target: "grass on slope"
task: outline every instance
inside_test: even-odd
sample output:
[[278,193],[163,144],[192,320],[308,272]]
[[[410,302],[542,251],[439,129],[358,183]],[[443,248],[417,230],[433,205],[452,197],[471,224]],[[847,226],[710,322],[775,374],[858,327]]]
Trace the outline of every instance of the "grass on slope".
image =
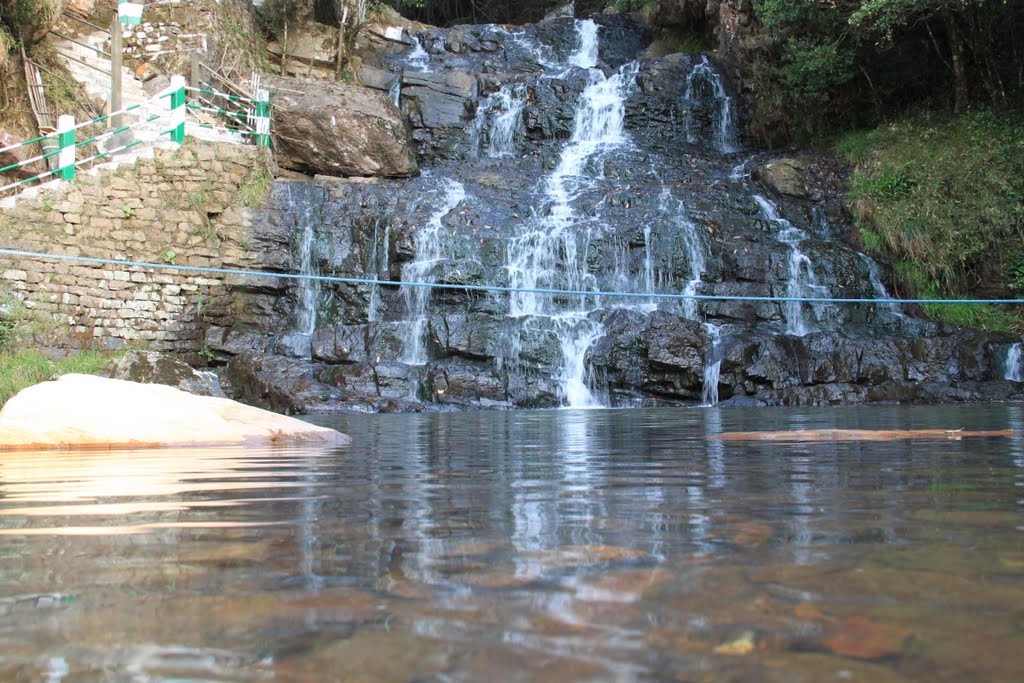
[[[928,113],[915,114],[869,131],[847,134],[838,144],[838,151],[855,165],[850,194],[860,235],[866,250],[893,263],[901,294],[924,298],[1024,298],[1024,112],[980,110],[960,115]],[[937,305],[924,305],[925,313],[934,319],[987,329],[1018,332],[1024,329],[1020,310],[988,305]]]
[[0,296],[0,406],[23,388],[52,378],[58,375],[72,373],[97,374],[111,361],[112,354],[93,350],[85,351],[57,360],[51,360],[40,350],[31,348],[34,338],[48,334],[53,323],[27,308],[17,299]]
[[69,373],[98,374],[111,360],[110,355],[99,351],[82,351],[76,355],[55,361],[51,360],[38,350],[25,349],[18,351],[0,351],[0,406],[20,390],[27,387],[50,379],[56,376]]

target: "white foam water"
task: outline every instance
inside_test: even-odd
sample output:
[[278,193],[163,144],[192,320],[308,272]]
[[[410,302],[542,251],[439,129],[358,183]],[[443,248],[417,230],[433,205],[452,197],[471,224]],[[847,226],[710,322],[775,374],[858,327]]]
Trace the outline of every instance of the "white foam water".
[[1019,342],[1011,345],[1008,350],[1005,365],[1005,379],[1015,382],[1024,382],[1024,343]]
[[[448,179],[440,190],[439,204],[424,226],[415,233],[415,258],[402,266],[402,282],[429,284],[436,282],[436,267],[451,250],[443,236],[444,218],[466,198],[465,188],[461,183]],[[423,365],[428,361],[427,346],[425,338],[428,330],[430,300],[432,288],[428,286],[401,285],[401,289],[406,307],[405,319],[411,323],[405,327],[406,335],[403,362],[412,365]]]
[[686,87],[683,98],[687,105],[686,128],[687,140],[692,144],[700,143],[698,126],[693,111],[698,106],[702,105],[702,99],[711,98],[710,106],[718,113],[714,125],[714,139],[710,141],[719,152],[732,153],[738,151],[736,143],[736,128],[732,98],[726,92],[721,75],[708,60],[706,56],[702,56],[701,61],[692,68],[687,78]]
[[[789,264],[789,277],[787,283],[786,296],[790,298],[803,298],[828,297],[829,293],[827,288],[819,284],[810,258],[799,249],[800,242],[806,238],[806,234],[780,215],[776,205],[760,194],[752,197],[761,209],[764,219],[778,227],[776,238],[790,247]],[[785,301],[783,308],[787,333],[797,336],[803,336],[815,330],[815,318],[825,318],[828,312],[829,305],[796,301]],[[814,318],[808,313],[815,313]]]

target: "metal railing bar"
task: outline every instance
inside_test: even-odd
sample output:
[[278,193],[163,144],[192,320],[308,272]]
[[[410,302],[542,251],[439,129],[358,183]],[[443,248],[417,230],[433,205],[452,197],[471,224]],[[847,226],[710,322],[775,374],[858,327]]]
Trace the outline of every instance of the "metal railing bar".
[[103,141],[119,133],[130,130],[137,127],[161,118],[161,115],[153,115],[145,119],[107,131],[101,134],[87,140],[79,141],[75,141],[75,147],[84,146],[84,145]]
[[111,55],[110,54],[76,39],[62,34],[52,29],[48,32],[60,38],[78,45],[110,59]]
[[0,154],[8,152],[23,146],[26,146],[33,143],[40,142],[50,137],[54,137],[57,133],[51,133],[34,138],[2,148],[0,148]]
[[55,50],[58,54],[66,58],[79,63],[90,68],[95,70],[105,75],[110,76],[110,71],[108,71],[77,58],[77,57],[67,54],[59,50]]
[[60,153],[60,149],[39,155],[2,168],[0,168],[0,173],[2,173],[39,161],[58,155]]
[[64,16],[73,20],[81,23],[102,32],[109,34],[109,30],[74,15],[68,12],[64,12]]
[[40,181],[43,179],[56,174],[60,169],[56,169],[42,174],[1,187],[0,188],[0,193],[2,193],[28,184],[33,182]]

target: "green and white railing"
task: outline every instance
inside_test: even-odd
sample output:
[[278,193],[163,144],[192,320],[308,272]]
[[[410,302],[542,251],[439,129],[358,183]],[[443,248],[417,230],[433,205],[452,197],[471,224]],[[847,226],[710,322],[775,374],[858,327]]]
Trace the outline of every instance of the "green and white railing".
[[[176,144],[184,142],[189,112],[209,112],[223,117],[227,124],[223,126],[195,122],[191,123],[198,128],[230,133],[238,140],[265,147],[270,147],[270,108],[268,91],[259,89],[256,98],[247,98],[207,89],[190,88],[182,76],[173,76],[169,88],[142,104],[134,105],[79,124],[71,115],[61,115],[55,132],[0,149],[0,154],[39,144],[43,153],[0,168],[0,174],[8,173],[41,161],[47,161],[53,168],[45,172],[0,186],[0,195],[18,191],[29,185],[53,178],[73,181],[78,170],[98,161],[147,143],[154,143],[165,137]],[[112,119],[116,120],[125,115],[136,115],[137,121],[79,140],[80,131],[91,126],[102,125]],[[83,149],[92,144],[98,149],[116,136],[131,137],[119,146],[82,157]],[[229,108],[206,106],[208,102],[228,102]],[[189,103],[189,92],[196,94]],[[55,158],[56,165],[48,161]]]

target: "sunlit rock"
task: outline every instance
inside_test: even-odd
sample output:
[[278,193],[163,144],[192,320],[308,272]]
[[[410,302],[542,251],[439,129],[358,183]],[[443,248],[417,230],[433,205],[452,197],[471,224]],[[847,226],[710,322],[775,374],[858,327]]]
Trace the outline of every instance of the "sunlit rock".
[[351,440],[344,434],[223,398],[195,396],[172,387],[83,375],[71,374],[27,388],[8,401],[0,412],[0,449],[21,448],[138,447],[217,445],[278,445],[300,443],[323,445],[347,445]]

